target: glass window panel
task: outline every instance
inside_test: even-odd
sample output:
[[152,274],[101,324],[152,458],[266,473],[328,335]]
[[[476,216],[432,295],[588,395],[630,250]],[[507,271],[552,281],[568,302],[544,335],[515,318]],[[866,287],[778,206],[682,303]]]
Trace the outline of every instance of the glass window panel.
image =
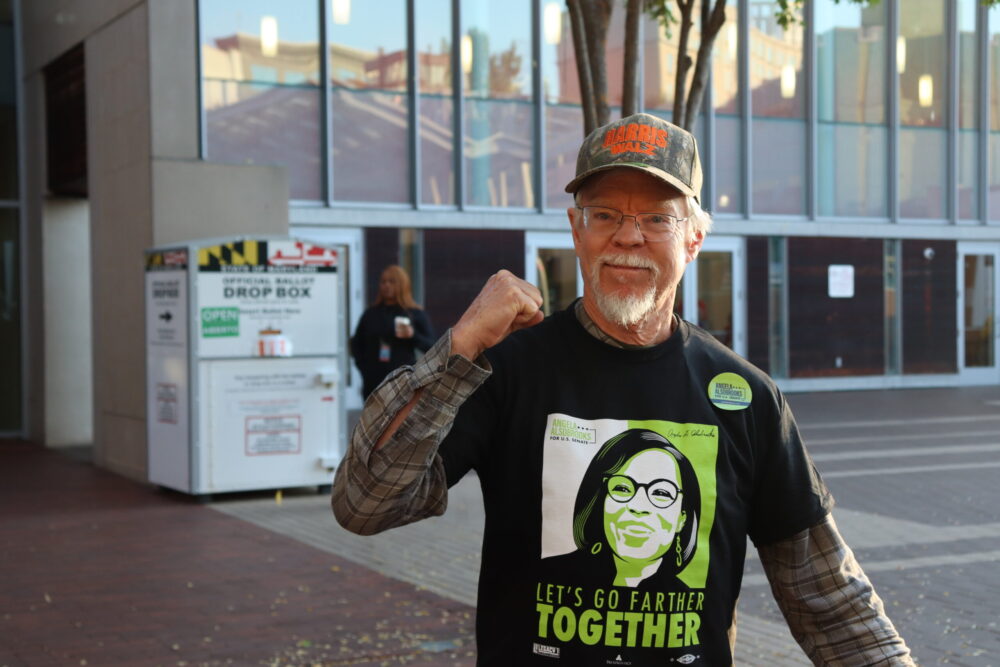
[[18,199],[18,181],[17,170],[18,164],[16,102],[16,79],[14,67],[14,25],[9,1],[0,3],[0,199]]
[[827,216],[858,216],[885,217],[888,213],[886,180],[887,160],[886,88],[885,82],[886,44],[885,33],[886,17],[885,2],[866,8],[826,0],[816,4],[817,82],[819,148],[818,152],[819,214]]
[[453,101],[451,37],[452,15],[450,0],[424,0],[416,4],[417,58],[418,66],[420,127],[419,131],[420,161],[420,199],[424,204],[449,205],[456,203],[454,181],[454,110]]
[[947,99],[948,81],[946,73],[948,58],[946,31],[946,0],[926,0],[920,3],[899,2],[900,33],[897,43],[897,69],[899,73],[899,109],[900,121],[899,180],[900,216],[915,218],[944,218],[947,208],[946,169],[945,148],[947,137]]
[[572,196],[564,192],[565,185],[574,178],[577,154],[583,137],[583,123],[582,112],[578,104],[551,104],[546,106],[546,207],[560,209],[573,206]]
[[989,36],[988,40],[989,58],[989,106],[988,179],[988,213],[990,220],[1000,220],[1000,65],[1000,16],[1000,9],[994,8],[989,11]]
[[714,172],[716,180],[716,200],[714,204],[714,212],[741,213],[743,204],[742,165],[742,125],[739,115],[720,115],[715,116],[715,131],[716,148],[714,158]]
[[944,218],[946,214],[945,169],[947,162],[947,131],[934,128],[913,128],[901,127],[899,133],[899,213],[902,218]]
[[279,164],[287,170],[291,198],[317,200],[322,198],[320,153],[321,135],[318,121],[320,113],[320,93],[318,88],[271,86],[233,81],[205,81],[205,92],[221,99],[235,100],[206,112],[207,158],[211,161],[240,164]]
[[572,205],[572,197],[564,191],[564,186],[574,177],[576,157],[583,135],[583,113],[581,108],[578,78],[568,11],[564,3],[553,0],[543,2],[542,27],[542,59],[543,93],[545,102],[546,188],[545,207],[551,209],[561,209]]
[[331,0],[329,27],[329,69],[331,88],[333,198],[340,201],[377,202],[406,202],[410,200],[408,127],[406,2],[402,0],[383,0],[377,3]]
[[262,0],[203,0],[199,3],[202,46],[203,103],[206,117],[206,158],[213,161],[246,164],[275,164],[287,168],[291,198],[296,199],[322,199],[319,85],[319,7],[313,0],[289,0],[279,3]]
[[[563,209],[573,204],[571,196],[563,191],[565,186],[573,178],[578,150],[584,137],[580,89],[568,12],[562,0],[542,0],[542,84],[545,103],[546,175],[546,196],[545,207],[549,209]],[[607,93],[611,120],[620,116],[623,73],[624,5],[616,5],[608,29],[605,53],[608,84]]]
[[805,121],[778,118],[770,119],[755,118],[752,124],[753,161],[754,165],[752,173],[753,208],[755,212],[794,215],[803,213],[805,209],[806,145]]
[[958,138],[958,164],[957,193],[958,215],[959,219],[977,219],[979,215],[979,198],[978,194],[979,170],[978,154],[980,149],[979,143],[980,133],[976,130],[969,130],[959,129]]
[[710,158],[714,169],[716,201],[708,204],[715,212],[737,213],[743,210],[743,192],[741,175],[743,159],[742,149],[743,145],[740,119],[738,7],[735,0],[729,0],[726,9],[726,21],[717,37],[712,79],[716,129],[714,153]]
[[885,217],[887,213],[887,189],[886,150],[888,130],[886,126],[866,124],[820,123],[818,127],[818,201],[820,214],[827,216],[846,216]]
[[753,122],[753,162],[751,174],[753,181],[753,210],[758,213],[787,214],[803,214],[805,210],[805,182],[806,174],[805,153],[806,125],[804,121],[805,93],[802,76],[803,27],[796,23],[785,30],[775,20],[778,2],[757,2],[750,5],[750,75]]
[[533,207],[535,203],[532,173],[533,140],[532,133],[531,1],[525,0],[498,3],[462,0],[462,42],[460,49],[464,83],[464,135],[466,202],[473,206],[502,207]]
[[978,142],[979,95],[978,90],[979,69],[976,19],[978,6],[977,0],[958,0],[959,95],[958,121],[959,133],[957,149],[958,155],[958,190],[957,195],[958,215],[959,219],[974,219],[979,217]]
[[[669,35],[659,22],[644,15],[643,35],[644,39],[643,50],[644,61],[643,88],[646,109],[654,109],[667,112],[664,117],[671,119],[675,96],[675,82],[677,70],[679,38],[680,32],[676,24],[672,26]],[[699,24],[697,21],[690,31],[687,52],[692,64],[687,73],[685,87],[689,91],[700,42]],[[624,35],[624,25],[622,25],[622,39]],[[621,73],[616,78],[621,82]],[[717,48],[721,47],[717,41]],[[618,98],[620,104],[620,92]]]
[[946,126],[947,90],[948,86],[946,71],[948,60],[947,41],[945,32],[946,18],[946,0],[925,0],[919,3],[899,2],[900,37],[897,41],[897,67],[899,74],[900,121],[904,126],[941,127]]
[[887,199],[888,183],[885,158],[888,130],[885,126],[832,124],[819,129],[820,190],[818,194],[820,209],[823,215],[876,217],[887,216]]
[[989,11],[989,41],[988,46],[989,54],[988,58],[989,66],[989,131],[988,154],[989,168],[988,214],[991,221],[1000,220],[1000,8],[994,8]]
[[18,235],[19,222],[17,208],[0,208],[0,368],[5,369],[0,375],[0,431],[15,431],[21,428],[21,340],[19,242]]

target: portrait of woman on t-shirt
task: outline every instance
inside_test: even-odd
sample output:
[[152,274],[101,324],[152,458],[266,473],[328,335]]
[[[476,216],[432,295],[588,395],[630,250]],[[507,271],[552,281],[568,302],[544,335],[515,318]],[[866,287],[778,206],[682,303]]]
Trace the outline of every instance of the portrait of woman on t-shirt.
[[[673,579],[693,557],[696,547],[700,507],[700,494],[696,476],[690,461],[660,434],[646,429],[630,429],[608,440],[591,462],[581,481],[574,506],[573,533],[577,551],[545,559],[547,566],[557,567],[565,574],[574,573],[575,578],[584,577],[596,584],[640,588],[654,587],[668,578]],[[678,581],[666,584],[676,589]]]

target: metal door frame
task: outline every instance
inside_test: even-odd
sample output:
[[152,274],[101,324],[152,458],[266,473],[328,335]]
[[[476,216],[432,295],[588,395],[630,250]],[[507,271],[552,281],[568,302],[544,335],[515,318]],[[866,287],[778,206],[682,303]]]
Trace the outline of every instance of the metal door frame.
[[[745,241],[744,237],[707,236],[700,252],[729,252],[732,257],[732,302],[733,350],[741,356],[746,357],[747,351],[747,318],[745,298],[746,288],[746,260]],[[698,280],[698,258],[687,266],[682,284],[684,303],[683,318],[696,324],[698,320],[697,308],[698,298],[697,292]]]
[[[961,383],[971,385],[1000,383],[1000,331],[997,326],[1000,315],[1000,243],[992,242],[967,242],[961,241],[957,243],[956,297],[957,367]],[[993,363],[990,367],[965,367],[965,320],[964,313],[965,307],[964,258],[969,255],[992,255],[994,260],[993,267],[994,282],[993,289]]]

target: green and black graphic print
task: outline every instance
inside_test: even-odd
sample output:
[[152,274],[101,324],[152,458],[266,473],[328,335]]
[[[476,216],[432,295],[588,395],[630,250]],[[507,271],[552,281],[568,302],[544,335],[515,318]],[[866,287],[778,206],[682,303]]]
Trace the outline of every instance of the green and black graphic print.
[[630,649],[697,648],[706,598],[705,586],[710,560],[709,537],[715,517],[718,434],[717,426],[652,420],[585,420],[562,414],[549,414],[545,434],[542,485],[542,565],[535,590],[537,621],[536,654],[548,650],[569,658],[575,648],[600,646]]

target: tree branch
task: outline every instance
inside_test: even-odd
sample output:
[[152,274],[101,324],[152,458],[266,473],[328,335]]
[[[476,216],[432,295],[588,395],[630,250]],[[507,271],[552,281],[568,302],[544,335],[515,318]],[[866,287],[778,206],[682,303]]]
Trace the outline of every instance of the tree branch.
[[691,59],[687,52],[691,29],[693,25],[692,16],[694,0],[676,0],[680,12],[679,33],[675,82],[673,116],[673,123],[681,127],[686,127],[687,122],[685,101],[686,97],[685,85],[688,71],[692,64]]
[[585,137],[598,126],[590,63],[588,53],[588,41],[586,28],[579,5],[579,0],[567,0],[573,41],[584,121],[583,133]]
[[608,124],[610,117],[610,112],[608,104],[608,85],[605,52],[607,34],[612,8],[612,0],[577,0],[585,29],[590,67],[594,103],[596,111],[596,121],[598,126]]
[[710,0],[704,0],[702,16],[701,40],[699,46],[695,68],[687,101],[685,117],[686,125],[681,126],[693,133],[707,86],[712,63],[712,55],[717,37],[726,19],[725,11],[726,5],[726,0],[716,0],[714,5],[709,12]]
[[642,12],[643,0],[627,0],[625,31],[623,78],[622,117],[626,117],[638,112],[641,106],[639,96],[639,54],[640,46],[639,42],[640,22]]

